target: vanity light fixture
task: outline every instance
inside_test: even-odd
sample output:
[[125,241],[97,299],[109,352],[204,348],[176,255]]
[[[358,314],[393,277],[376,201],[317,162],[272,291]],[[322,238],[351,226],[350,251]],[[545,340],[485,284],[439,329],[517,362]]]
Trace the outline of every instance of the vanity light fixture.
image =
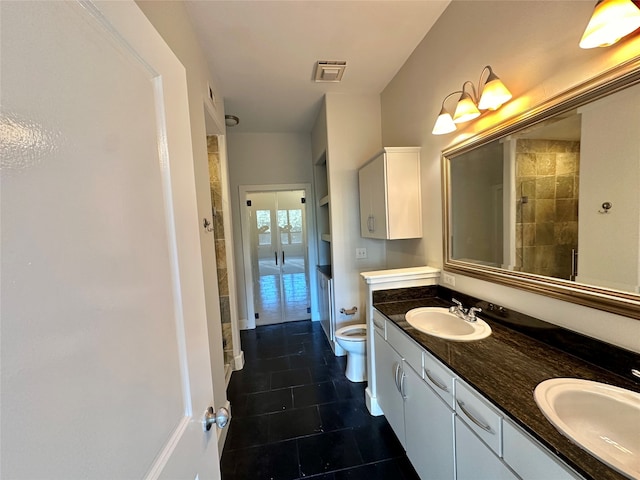
[[593,13],[580,41],[579,46],[584,49],[588,49],[598,47],[606,47],[615,44],[623,37],[631,33],[640,27],[640,9],[630,0],[599,0],[596,4]]
[[463,84],[462,93],[456,107],[453,118],[454,123],[464,123],[480,116],[481,112],[476,105],[477,101],[465,90],[466,86],[470,85],[475,97],[475,90],[472,82],[467,81]]
[[[462,90],[454,92],[446,96],[442,103],[442,107],[431,134],[438,135],[452,132],[457,129],[456,124],[467,122],[481,115],[481,110],[496,110],[510,99],[513,96],[493,71],[491,67],[487,65],[482,70],[478,84],[479,87],[477,93],[471,80],[463,83]],[[460,94],[453,116],[449,113],[445,107],[446,100],[456,94]],[[483,81],[484,72],[488,72],[487,79]],[[471,91],[466,91],[469,84]]]

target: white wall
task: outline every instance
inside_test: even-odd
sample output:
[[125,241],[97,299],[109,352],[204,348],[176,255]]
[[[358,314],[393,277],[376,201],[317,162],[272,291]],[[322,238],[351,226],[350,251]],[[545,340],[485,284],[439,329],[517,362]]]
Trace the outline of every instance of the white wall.
[[[241,329],[247,325],[246,296],[242,242],[239,185],[264,185],[312,183],[311,134],[283,133],[228,133],[227,138],[227,151],[233,224],[233,236],[234,250],[237,254],[235,259],[236,281],[239,314]],[[315,265],[309,265],[310,279],[315,287]],[[309,208],[316,203],[308,202]]]
[[[382,94],[382,135],[384,146],[421,145],[424,238],[410,243],[387,242],[387,262],[389,266],[407,266],[427,263],[434,266],[442,266],[442,233],[440,153],[444,149],[468,136],[525,110],[637,54],[640,49],[640,35],[617,46],[583,51],[577,45],[593,9],[593,2],[558,1],[548,2],[461,1],[451,3]],[[513,289],[458,276],[456,288],[460,290],[586,334],[640,352],[640,322]],[[431,131],[445,95],[461,88],[465,79],[477,83],[481,69],[489,63],[514,95],[514,99],[498,111],[469,124],[465,131],[435,137]]]
[[[640,84],[578,109],[582,119],[579,200],[580,207],[578,273],[577,281],[590,284],[640,293],[639,265],[640,261]],[[602,202],[610,202],[614,207],[606,214],[600,214]],[[619,173],[620,169],[626,173],[624,179]]]
[[[190,117],[198,211],[198,217],[211,219],[211,205],[204,110],[205,101],[209,103],[210,110],[220,125],[224,125],[224,113],[222,104],[213,105],[208,96],[209,85],[215,92],[215,85],[183,3],[171,1],[138,1],[138,5],[186,68]],[[213,234],[201,228],[200,238],[204,280],[206,289],[205,293],[214,393],[214,397],[217,403],[216,407],[222,406],[227,401],[225,378],[218,288]],[[222,98],[220,94],[216,93],[218,99]]]
[[[331,216],[331,244],[335,307],[334,316],[337,328],[342,324],[356,322],[364,310],[365,298],[360,295],[361,280],[359,272],[379,269],[386,267],[385,240],[361,239],[360,234],[359,200],[358,189],[358,169],[382,148],[381,136],[380,100],[378,95],[353,95],[327,94],[325,99],[327,126],[327,159]],[[368,259],[355,260],[355,250],[359,246],[367,249]],[[358,313],[352,317],[340,313],[341,308],[349,309],[354,306],[358,307]]]

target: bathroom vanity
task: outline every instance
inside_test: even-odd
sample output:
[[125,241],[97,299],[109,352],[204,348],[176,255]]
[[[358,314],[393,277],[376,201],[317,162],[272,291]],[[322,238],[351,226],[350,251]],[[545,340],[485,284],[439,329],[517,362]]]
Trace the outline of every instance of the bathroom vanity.
[[[408,457],[422,478],[455,479],[588,479],[599,480],[627,478],[568,440],[544,416],[534,401],[533,390],[543,380],[558,377],[584,378],[639,391],[640,385],[633,380],[630,369],[640,361],[638,355],[535,319],[435,285],[398,288],[387,285],[388,289],[370,291],[372,316],[368,318],[369,335],[373,344],[370,380],[367,403],[372,414],[384,413],[407,452]],[[491,326],[492,334],[484,339],[471,342],[455,342],[425,334],[412,327],[405,319],[405,313],[414,308],[427,306],[450,307],[452,297],[462,301],[465,306],[478,306],[484,309],[479,316]],[[598,363],[600,358],[606,359],[606,364]]]

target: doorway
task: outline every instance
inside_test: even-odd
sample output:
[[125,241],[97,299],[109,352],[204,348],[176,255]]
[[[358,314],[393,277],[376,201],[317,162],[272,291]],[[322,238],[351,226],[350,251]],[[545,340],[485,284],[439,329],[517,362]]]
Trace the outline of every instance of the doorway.
[[243,234],[245,249],[245,270],[247,286],[252,285],[247,290],[247,311],[255,320],[255,326],[274,324],[307,319],[311,318],[308,267],[308,246],[306,201],[307,188],[269,189],[258,189],[244,190],[243,198],[245,213],[243,217]]

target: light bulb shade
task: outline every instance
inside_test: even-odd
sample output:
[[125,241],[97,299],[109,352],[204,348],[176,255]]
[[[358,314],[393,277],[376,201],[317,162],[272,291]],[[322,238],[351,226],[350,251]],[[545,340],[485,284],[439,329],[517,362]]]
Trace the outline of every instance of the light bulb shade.
[[449,133],[455,131],[457,128],[449,112],[443,107],[436,121],[433,129],[431,134],[438,135]]
[[477,107],[481,110],[495,110],[512,98],[512,94],[497,76],[490,69],[490,73],[486,83],[483,88],[481,96]]
[[630,0],[601,0],[595,7],[594,11],[581,39],[579,46],[584,49],[599,47],[604,47],[612,45],[622,38],[640,27],[640,9]]
[[453,122],[458,123],[463,123],[471,120],[481,115],[481,113],[476,106],[476,105],[468,93],[464,92],[461,96],[457,104],[454,114],[453,118]]

